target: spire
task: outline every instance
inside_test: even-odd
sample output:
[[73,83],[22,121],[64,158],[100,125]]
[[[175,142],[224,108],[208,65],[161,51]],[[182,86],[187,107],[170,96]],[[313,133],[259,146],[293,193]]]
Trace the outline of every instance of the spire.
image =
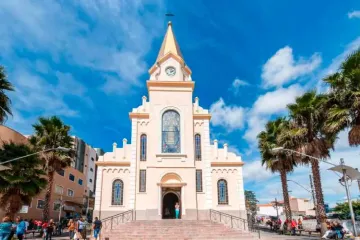
[[170,20],[168,23],[167,31],[166,33],[159,52],[156,62],[158,62],[165,56],[169,53],[171,53],[180,58],[183,60],[183,57],[178,44],[176,40],[172,29],[172,24]]

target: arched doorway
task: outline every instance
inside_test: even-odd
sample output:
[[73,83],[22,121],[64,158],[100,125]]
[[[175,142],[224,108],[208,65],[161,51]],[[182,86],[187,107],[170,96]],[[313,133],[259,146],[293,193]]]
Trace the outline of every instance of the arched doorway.
[[[162,214],[162,218],[165,219],[175,219],[175,204],[178,202],[180,204],[179,196],[173,192],[169,192],[165,194],[163,198],[163,202],[162,207],[163,205]],[[181,213],[179,217],[180,219],[181,217]]]

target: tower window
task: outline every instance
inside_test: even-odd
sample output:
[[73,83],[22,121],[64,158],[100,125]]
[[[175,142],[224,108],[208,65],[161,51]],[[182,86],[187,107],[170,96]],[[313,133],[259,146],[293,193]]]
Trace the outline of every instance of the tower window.
[[201,136],[200,134],[196,134],[195,137],[195,160],[200,161],[201,161]]
[[142,134],[140,138],[140,161],[146,161],[147,149],[147,136],[144,134]]
[[163,114],[162,119],[162,152],[165,153],[180,153],[180,117],[179,113],[173,110],[168,110]]

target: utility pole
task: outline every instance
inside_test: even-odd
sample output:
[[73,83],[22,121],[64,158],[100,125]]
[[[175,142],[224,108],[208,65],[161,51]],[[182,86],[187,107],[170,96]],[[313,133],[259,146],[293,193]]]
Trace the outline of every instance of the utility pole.
[[[350,195],[348,184],[347,180],[348,181],[346,173],[346,170],[343,166],[342,172],[343,170],[343,178],[344,179],[340,179],[340,183],[342,182],[341,180],[345,181],[344,182],[344,184],[346,191],[346,193],[348,201],[351,217],[355,239],[359,239],[357,233],[357,231],[355,223],[355,218],[353,209],[352,202]],[[346,165],[344,164],[344,160],[342,157],[340,160],[340,165],[342,166]]]
[[59,214],[58,219],[59,217],[59,224],[61,220],[62,208],[63,207],[62,200],[62,195],[60,195],[60,205]]
[[315,209],[315,213],[317,221],[319,222],[320,219],[319,218],[317,208],[315,195],[313,183],[312,176],[313,175],[309,174],[309,178],[310,182],[311,192],[313,200],[314,207]]
[[278,219],[279,217],[278,208],[279,208],[278,206],[278,202],[276,196],[275,198],[275,204],[274,208],[276,209],[277,217]]

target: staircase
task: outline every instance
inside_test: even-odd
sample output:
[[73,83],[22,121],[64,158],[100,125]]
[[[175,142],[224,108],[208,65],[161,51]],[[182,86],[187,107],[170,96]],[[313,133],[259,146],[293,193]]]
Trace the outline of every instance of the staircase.
[[209,240],[214,239],[243,239],[254,240],[256,239],[251,233],[230,228],[221,223],[212,222],[208,220],[174,220],[144,220],[132,221],[112,226],[112,229],[103,228],[101,235],[101,240],[126,239],[135,239],[140,240],[149,239],[147,240],[161,239],[165,240],[172,239],[180,240],[189,239],[205,239]]

